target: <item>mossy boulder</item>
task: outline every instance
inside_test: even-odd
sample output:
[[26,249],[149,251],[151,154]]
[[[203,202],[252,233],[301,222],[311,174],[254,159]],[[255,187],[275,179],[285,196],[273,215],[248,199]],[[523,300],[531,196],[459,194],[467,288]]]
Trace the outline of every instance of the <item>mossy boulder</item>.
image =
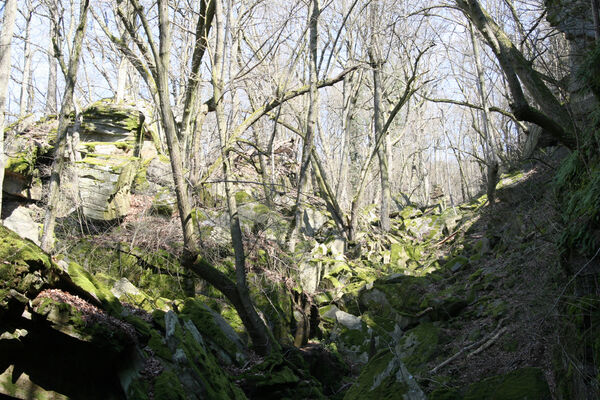
[[318,400],[327,398],[323,394],[321,383],[310,375],[309,367],[296,349],[289,349],[284,356],[277,353],[266,358],[247,372],[240,376],[241,384],[245,391],[252,398],[270,400],[288,399],[293,400],[310,399],[314,399]]
[[425,400],[426,396],[419,387],[415,379],[408,371],[406,367],[398,357],[388,350],[383,350],[375,355],[363,369],[357,381],[348,391],[344,396],[344,400],[369,400],[392,399],[415,400]]
[[188,298],[185,302],[182,308],[180,315],[183,321],[189,320],[193,322],[208,343],[212,350],[222,362],[227,364],[238,363],[243,363],[246,358],[245,347],[241,339],[232,327],[226,321],[221,315],[210,308],[197,299]]
[[466,390],[463,399],[466,400],[550,400],[552,397],[542,369],[531,367],[527,367],[512,371],[506,374],[489,378],[471,385]]
[[415,218],[419,217],[423,215],[423,212],[419,209],[413,206],[406,206],[399,212],[399,216],[404,220],[412,219]]
[[439,328],[432,323],[422,323],[404,333],[395,348],[397,353],[410,371],[415,374],[419,374],[424,371],[425,364],[435,358],[438,352],[439,338]]
[[376,315],[393,318],[395,314],[400,317],[405,317],[409,320],[414,320],[423,309],[422,302],[423,298],[427,291],[429,281],[425,278],[400,275],[395,275],[385,279],[381,279],[376,281],[371,289],[361,291],[358,300],[358,305],[362,311],[371,311]]
[[431,215],[410,219],[405,222],[405,228],[407,233],[419,240],[439,240],[443,235],[445,224],[444,219],[437,215]]
[[81,118],[80,135],[82,142],[91,142],[110,143],[134,146],[138,140],[143,140],[144,137],[151,139],[150,132],[146,130],[144,125],[145,117],[143,113],[133,105],[122,104],[116,104],[110,99],[104,99],[94,103],[82,111]]
[[37,296],[45,285],[58,282],[62,272],[42,250],[31,241],[25,240],[12,231],[0,225],[0,318],[4,315],[20,315],[29,301]]

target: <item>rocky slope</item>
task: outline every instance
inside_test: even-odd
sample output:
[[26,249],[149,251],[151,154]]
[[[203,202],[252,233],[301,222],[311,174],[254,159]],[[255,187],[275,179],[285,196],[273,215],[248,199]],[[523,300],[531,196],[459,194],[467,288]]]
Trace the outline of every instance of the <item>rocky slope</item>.
[[[248,241],[251,294],[273,333],[283,346],[282,352],[261,360],[250,352],[241,321],[222,296],[209,287],[197,286],[197,297],[185,299],[180,284],[181,270],[170,243],[149,249],[142,240],[132,247],[132,238],[145,227],[169,226],[173,217],[136,205],[122,223],[107,231],[70,240],[64,255],[52,260],[33,244],[2,227],[0,249],[0,313],[3,322],[0,343],[0,392],[18,398],[34,398],[227,399],[231,398],[444,399],[545,399],[557,397],[565,385],[557,349],[557,306],[563,277],[554,243],[560,229],[549,182],[553,172],[542,164],[525,172],[505,177],[499,185],[498,202],[493,208],[484,207],[485,197],[456,208],[431,207],[424,209],[409,206],[396,213],[391,234],[382,235],[375,227],[362,232],[355,243],[343,243],[331,222],[317,208],[307,213],[313,236],[300,244],[294,257],[300,268],[286,272],[278,232],[286,227],[283,216],[258,204],[246,190],[237,195]],[[204,209],[196,214],[213,261],[230,272],[231,250],[226,244],[226,222],[218,211]]]

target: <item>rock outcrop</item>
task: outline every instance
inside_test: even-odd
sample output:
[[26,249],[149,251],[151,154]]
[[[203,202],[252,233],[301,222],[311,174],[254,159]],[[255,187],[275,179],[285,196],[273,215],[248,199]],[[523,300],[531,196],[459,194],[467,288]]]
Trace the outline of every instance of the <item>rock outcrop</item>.
[[[56,262],[31,242],[0,226],[0,371],[0,394],[21,398],[52,399],[75,398],[84,399],[244,399],[245,395],[232,381],[220,365],[232,365],[244,360],[244,348],[231,332],[224,333],[222,318],[217,324],[209,311],[203,314],[204,306],[196,302],[186,303],[183,314],[177,315],[173,311],[148,313],[120,303],[111,292],[79,265],[62,261]],[[219,349],[216,357],[211,349]]]

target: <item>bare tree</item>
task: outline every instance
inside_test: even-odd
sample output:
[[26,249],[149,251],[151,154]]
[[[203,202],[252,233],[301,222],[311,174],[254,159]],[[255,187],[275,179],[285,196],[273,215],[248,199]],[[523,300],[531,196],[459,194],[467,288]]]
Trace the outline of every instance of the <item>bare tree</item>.
[[2,195],[2,191],[4,176],[5,155],[4,146],[4,126],[6,101],[11,65],[11,44],[16,16],[17,7],[16,0],[7,0],[5,3],[1,30],[0,35],[0,211],[1,213]]
[[[541,127],[556,140],[567,147],[573,149],[576,145],[576,125],[567,110],[556,97],[543,80],[542,76],[522,54],[503,30],[481,6],[478,0],[455,0],[456,4],[479,31],[483,36],[498,60],[506,78],[512,98],[511,108],[515,116],[520,120],[534,123]],[[524,95],[523,87],[524,87],[540,109],[533,107]]]
[[382,123],[382,85],[381,74],[384,61],[381,52],[381,43],[378,20],[380,9],[379,0],[371,1],[370,12],[370,34],[371,36],[368,51],[370,66],[373,73],[373,112],[374,116],[373,121],[375,142],[382,142],[377,151],[379,163],[379,171],[381,186],[380,215],[380,226],[384,232],[389,232],[391,223],[389,214],[391,197],[389,177],[389,140],[387,135],[381,139],[378,137],[384,135]]
[[472,44],[478,80],[478,85],[480,101],[482,106],[482,123],[486,150],[485,156],[487,167],[487,193],[490,206],[493,206],[495,202],[495,189],[498,178],[499,163],[495,148],[496,144],[493,135],[493,129],[490,124],[489,115],[489,111],[484,73],[481,61],[478,39],[476,37],[472,24],[469,24],[470,35]]
[[238,313],[244,322],[252,338],[254,346],[260,354],[269,354],[275,346],[264,324],[255,309],[250,297],[246,277],[245,252],[236,201],[231,189],[231,164],[230,147],[228,143],[228,131],[225,119],[224,103],[223,76],[225,66],[224,59],[226,37],[224,15],[222,0],[216,0],[215,22],[216,38],[216,46],[213,57],[212,73],[213,95],[215,102],[215,109],[220,141],[221,155],[223,161],[222,166],[226,197],[230,220],[230,231],[234,249],[236,278],[236,288],[241,301],[238,306],[244,309],[238,309]]
[[[89,0],[81,0],[80,4],[79,19],[74,35],[73,41],[67,65],[63,65],[63,69],[67,71],[65,76],[66,84],[58,120],[57,140],[55,146],[53,163],[49,186],[48,204],[44,220],[43,230],[41,238],[41,248],[48,252],[52,250],[54,230],[56,218],[56,211],[59,201],[59,188],[61,176],[65,162],[65,154],[68,140],[67,135],[70,122],[69,115],[72,111],[75,86],[80,62],[80,58],[87,21],[87,16],[90,3]],[[64,64],[62,57],[58,59]]]
[[288,245],[291,252],[294,251],[300,229],[301,229],[304,210],[303,203],[307,188],[308,174],[314,142],[314,134],[316,127],[318,115],[318,92],[317,88],[318,80],[317,60],[318,44],[318,24],[320,11],[318,0],[311,0],[310,6],[311,8],[309,20],[309,103],[307,115],[306,130],[306,134],[304,135],[300,168],[298,180],[298,188],[295,205],[295,217],[290,227],[290,232],[288,235]]
[[32,112],[33,102],[33,91],[32,72],[31,68],[32,64],[32,58],[31,27],[31,23],[35,8],[33,5],[32,0],[27,0],[25,10],[20,10],[25,20],[24,53],[23,76],[21,86],[19,113],[20,117],[24,117],[27,114]]
[[58,104],[57,95],[58,64],[55,51],[59,37],[59,20],[58,1],[45,1],[48,8],[48,13],[50,29],[49,46],[47,52],[49,73],[47,85],[45,109],[46,114],[55,114],[58,112],[57,105]]

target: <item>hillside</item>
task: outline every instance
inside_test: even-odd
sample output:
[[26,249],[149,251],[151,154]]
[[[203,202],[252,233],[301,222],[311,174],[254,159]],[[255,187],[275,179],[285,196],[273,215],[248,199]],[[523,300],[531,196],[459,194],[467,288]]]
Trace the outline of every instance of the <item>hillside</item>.
[[[551,158],[500,180],[495,207],[485,207],[485,196],[455,208],[434,207],[424,210],[406,206],[394,219],[391,233],[383,234],[375,227],[360,234],[357,242],[344,252],[325,217],[312,240],[302,244],[306,266],[297,275],[280,273],[285,264],[273,265],[280,256],[275,236],[270,234],[277,224],[275,219],[248,233],[247,243],[262,243],[251,251],[250,288],[254,300],[283,348],[281,356],[262,358],[251,353],[241,321],[222,295],[205,285],[194,299],[185,299],[178,283],[179,266],[162,251],[133,248],[127,243],[137,221],[168,222],[172,217],[138,214],[101,232],[91,233],[62,245],[67,251],[52,258],[8,231],[3,232],[3,320],[7,322],[2,335],[3,365],[11,365],[2,376],[2,392],[19,398],[31,390],[40,398],[182,398],[337,398],[354,399],[411,398],[452,399],[517,398],[540,399],[552,398],[567,385],[555,350],[562,342],[561,296],[568,288],[555,243],[562,229],[551,184],[557,163]],[[227,266],[229,249],[214,245],[213,262]],[[237,196],[241,206],[248,203],[261,215],[250,195]],[[83,348],[77,352],[62,350],[72,346]],[[49,368],[58,359],[62,368]]]
[[0,399],[132,400],[317,399],[348,400],[596,400],[600,392],[600,0],[243,0],[4,0],[0,2]]

